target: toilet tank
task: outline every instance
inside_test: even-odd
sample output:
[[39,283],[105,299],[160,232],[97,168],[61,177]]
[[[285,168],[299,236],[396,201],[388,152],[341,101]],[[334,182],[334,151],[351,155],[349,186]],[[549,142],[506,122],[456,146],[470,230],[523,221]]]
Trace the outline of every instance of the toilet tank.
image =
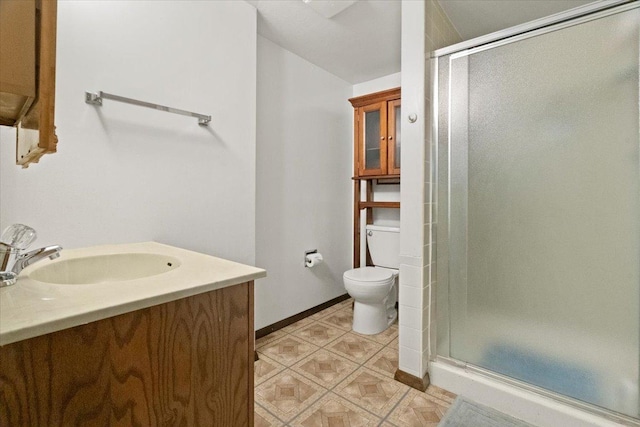
[[371,225],[366,225],[366,230],[367,242],[373,264],[377,266],[389,268],[399,269],[400,263],[400,228],[394,227]]

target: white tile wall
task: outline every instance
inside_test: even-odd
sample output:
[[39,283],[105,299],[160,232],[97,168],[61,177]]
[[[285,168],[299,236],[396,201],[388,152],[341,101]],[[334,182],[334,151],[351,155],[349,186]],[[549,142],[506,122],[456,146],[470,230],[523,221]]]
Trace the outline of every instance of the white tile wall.
[[415,287],[421,287],[421,284],[423,268],[422,266],[402,265],[401,264],[399,276],[400,281],[400,285],[412,286]]
[[[403,119],[401,124],[403,137],[401,180],[401,265],[399,297],[400,317],[407,308],[415,309],[399,327],[400,344],[399,351],[399,369],[409,374],[419,377],[423,377],[422,354],[422,346],[423,338],[421,321],[411,315],[416,313],[420,318],[424,309],[423,286],[424,280],[422,275],[424,263],[423,250],[425,237],[424,232],[424,160],[416,161],[425,158],[425,147],[424,142],[425,128],[424,93],[425,89],[424,70],[426,64],[425,49],[425,1],[402,1],[402,35],[401,58],[403,103]],[[415,123],[411,123],[405,118],[414,113],[418,118]],[[403,278],[403,272],[407,273]]]
[[399,366],[402,371],[414,376],[418,377],[422,376],[421,372],[421,368],[422,362],[421,352],[401,346],[399,348]]
[[399,345],[413,350],[422,352],[424,346],[423,343],[422,329],[414,329],[410,327],[404,327],[403,334],[399,336]]
[[416,329],[421,329],[424,314],[423,313],[424,309],[417,308],[405,305],[401,305],[399,312],[399,326],[402,327],[404,326]]
[[407,306],[416,308],[423,309],[423,288],[415,286],[399,285],[399,302],[400,306]]
[[[431,264],[427,265],[426,264],[423,268],[423,276],[428,283],[430,283],[430,276],[432,273]],[[425,245],[425,248],[431,248],[431,245]]]
[[[417,123],[402,122],[404,142],[402,155],[403,159],[401,197],[401,263],[399,296],[400,312],[400,352],[399,369],[422,378],[427,371],[430,337],[430,295],[432,279],[431,268],[433,253],[431,230],[432,219],[431,158],[431,125],[429,52],[447,44],[458,41],[456,32],[435,0],[418,1],[402,1],[402,66],[403,114],[417,113],[418,117]],[[406,313],[403,319],[403,309]]]
[[403,265],[416,266],[422,267],[423,265],[422,256],[417,256],[401,255],[400,258],[401,266]]
[[430,324],[430,320],[429,311],[430,309],[428,304],[422,311],[421,327],[423,331],[429,329]]
[[428,364],[431,346],[431,338],[436,335],[431,333],[431,326],[432,313],[435,308],[435,299],[431,299],[432,291],[436,287],[435,262],[435,218],[431,218],[435,202],[433,198],[432,168],[435,166],[431,160],[431,139],[432,131],[431,108],[431,69],[429,56],[431,51],[462,41],[459,35],[438,3],[434,0],[426,0],[425,4],[426,38],[425,97],[426,130],[425,135],[425,164],[424,177],[425,177],[423,214],[424,222],[423,233],[424,237],[423,244],[423,254],[424,264],[423,275],[424,281],[423,285],[425,289],[423,311],[423,347],[421,357],[421,367],[424,373],[428,370]]
[[431,126],[429,53],[433,50],[461,40],[435,0],[415,1],[405,0],[402,4],[402,70],[403,115],[417,113],[418,119],[413,125],[404,120],[401,125],[403,134],[401,204],[401,258],[399,295],[400,317],[400,347],[399,370],[422,378],[427,371],[429,354],[431,305],[430,300],[431,283],[435,278],[431,273],[433,255],[432,222],[431,153]]

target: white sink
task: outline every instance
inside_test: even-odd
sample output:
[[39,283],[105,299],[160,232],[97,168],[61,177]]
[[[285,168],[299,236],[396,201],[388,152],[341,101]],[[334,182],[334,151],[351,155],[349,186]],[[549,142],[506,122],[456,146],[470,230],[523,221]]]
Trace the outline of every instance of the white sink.
[[64,284],[73,285],[128,281],[162,274],[178,268],[181,264],[179,260],[171,256],[151,253],[119,253],[73,258],[56,261],[41,266],[35,265],[35,269],[28,274],[28,278],[36,281],[54,284]]

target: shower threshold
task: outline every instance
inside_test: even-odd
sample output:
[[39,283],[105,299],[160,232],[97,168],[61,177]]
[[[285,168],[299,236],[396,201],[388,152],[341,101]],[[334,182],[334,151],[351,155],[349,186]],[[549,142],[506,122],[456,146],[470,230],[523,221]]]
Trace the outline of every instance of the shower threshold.
[[542,427],[547,426],[579,427],[628,426],[640,427],[640,420],[552,392],[548,390],[451,358],[439,356],[431,362],[429,371],[431,383],[478,402],[525,421]]

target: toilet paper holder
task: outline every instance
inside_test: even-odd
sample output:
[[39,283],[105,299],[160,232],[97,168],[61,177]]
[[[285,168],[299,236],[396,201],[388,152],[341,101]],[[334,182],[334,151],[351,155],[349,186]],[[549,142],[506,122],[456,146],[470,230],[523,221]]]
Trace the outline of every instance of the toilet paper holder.
[[323,262],[322,254],[318,253],[317,249],[311,249],[313,250],[309,250],[305,251],[305,253],[304,264],[306,268],[312,268]]
[[317,249],[310,249],[312,250],[307,250],[305,251],[304,260],[305,265],[307,261],[307,256],[311,254],[317,253],[318,252]]

